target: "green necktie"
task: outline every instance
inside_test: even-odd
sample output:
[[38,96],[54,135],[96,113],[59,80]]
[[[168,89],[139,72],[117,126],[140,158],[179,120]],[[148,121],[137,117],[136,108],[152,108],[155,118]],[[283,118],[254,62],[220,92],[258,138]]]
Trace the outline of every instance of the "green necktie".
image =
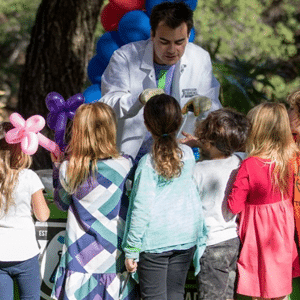
[[168,70],[160,70],[158,81],[158,88],[164,89],[165,87],[167,74]]

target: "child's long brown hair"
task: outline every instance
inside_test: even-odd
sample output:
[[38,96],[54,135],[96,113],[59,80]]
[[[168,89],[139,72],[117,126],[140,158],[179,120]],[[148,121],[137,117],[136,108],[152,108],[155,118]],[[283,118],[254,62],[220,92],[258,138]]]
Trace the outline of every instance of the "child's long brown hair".
[[72,194],[91,174],[95,174],[98,160],[108,158],[115,158],[120,155],[116,146],[116,117],[112,108],[106,104],[100,102],[81,105],[77,110],[73,120],[71,132],[71,139],[67,149],[69,160],[66,174],[68,186],[67,191]]
[[[20,171],[31,166],[32,160],[30,156],[22,152],[20,143],[18,144],[9,144],[5,141],[5,137],[0,140],[0,211],[3,211],[5,215],[13,204],[14,204],[13,193],[15,186],[17,182]],[[13,128],[10,123],[5,123],[5,131]]]
[[259,105],[250,110],[247,116],[251,123],[251,130],[246,145],[246,151],[249,156],[257,156],[263,158],[270,159],[274,164],[273,181],[276,187],[277,185],[284,196],[288,196],[288,186],[286,183],[292,174],[292,170],[290,166],[291,160],[295,157],[298,152],[298,149],[293,139],[290,127],[287,111],[284,105],[280,103],[273,103],[267,102]]
[[182,152],[176,140],[176,133],[182,121],[182,116],[180,107],[175,98],[165,94],[161,94],[152,97],[146,104],[144,108],[144,118],[146,127],[152,134],[154,141],[152,149],[152,155],[156,171],[160,175],[166,179],[170,179],[178,176],[181,174],[182,164],[181,160],[182,156]]

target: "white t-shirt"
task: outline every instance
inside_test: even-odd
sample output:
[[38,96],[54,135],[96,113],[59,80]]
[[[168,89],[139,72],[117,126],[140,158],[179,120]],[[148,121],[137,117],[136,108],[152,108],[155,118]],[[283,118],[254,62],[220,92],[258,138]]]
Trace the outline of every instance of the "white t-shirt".
[[239,167],[242,160],[241,155],[233,155],[225,159],[209,160],[202,161],[197,163],[194,170],[194,177],[202,200],[205,220],[208,231],[208,236],[207,245],[213,245],[237,237],[237,231],[236,216],[229,211],[227,207],[227,199]]
[[14,203],[9,209],[8,213],[5,216],[3,211],[0,211],[0,261],[23,261],[33,257],[39,253],[39,249],[36,238],[35,231],[34,221],[32,217],[31,196],[40,189],[45,189],[38,175],[33,170],[25,169],[19,173],[18,180],[13,193]]

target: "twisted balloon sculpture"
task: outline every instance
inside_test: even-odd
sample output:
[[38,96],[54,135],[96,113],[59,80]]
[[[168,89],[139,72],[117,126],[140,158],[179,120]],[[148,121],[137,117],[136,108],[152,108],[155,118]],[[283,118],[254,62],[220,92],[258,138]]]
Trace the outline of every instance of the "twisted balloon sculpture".
[[79,106],[84,103],[84,98],[83,94],[78,94],[71,96],[66,102],[64,99],[59,93],[55,92],[50,92],[47,96],[45,100],[47,108],[50,112],[47,117],[47,123],[50,129],[54,130],[55,134],[55,140],[58,145],[63,152],[66,147],[65,138],[65,134],[67,122],[68,118],[73,119],[76,111]]
[[37,150],[39,144],[46,149],[53,153],[56,157],[60,156],[61,152],[58,145],[43,135],[39,131],[43,129],[45,125],[45,120],[42,116],[36,115],[32,116],[26,120],[18,113],[12,113],[9,118],[11,123],[15,128],[11,129],[5,134],[5,138],[6,142],[12,144],[21,143],[21,148],[23,152],[29,155],[33,155]]

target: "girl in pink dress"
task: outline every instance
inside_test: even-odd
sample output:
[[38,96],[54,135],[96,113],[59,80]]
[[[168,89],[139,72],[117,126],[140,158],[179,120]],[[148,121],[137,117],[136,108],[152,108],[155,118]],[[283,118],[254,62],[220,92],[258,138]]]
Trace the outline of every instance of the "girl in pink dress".
[[[285,300],[292,291],[292,282],[293,272],[299,272],[299,266],[296,247],[294,240],[294,220],[292,200],[293,196],[293,160],[298,150],[294,142],[289,124],[289,120],[285,105],[278,103],[263,103],[253,108],[248,114],[252,126],[246,146],[248,158],[243,161],[241,165],[230,195],[228,201],[229,208],[235,214],[240,213],[239,235],[242,243],[242,247],[238,263],[238,270],[239,276],[238,280],[237,293],[250,296],[254,299],[262,299]],[[297,269],[293,271],[293,263]]]

